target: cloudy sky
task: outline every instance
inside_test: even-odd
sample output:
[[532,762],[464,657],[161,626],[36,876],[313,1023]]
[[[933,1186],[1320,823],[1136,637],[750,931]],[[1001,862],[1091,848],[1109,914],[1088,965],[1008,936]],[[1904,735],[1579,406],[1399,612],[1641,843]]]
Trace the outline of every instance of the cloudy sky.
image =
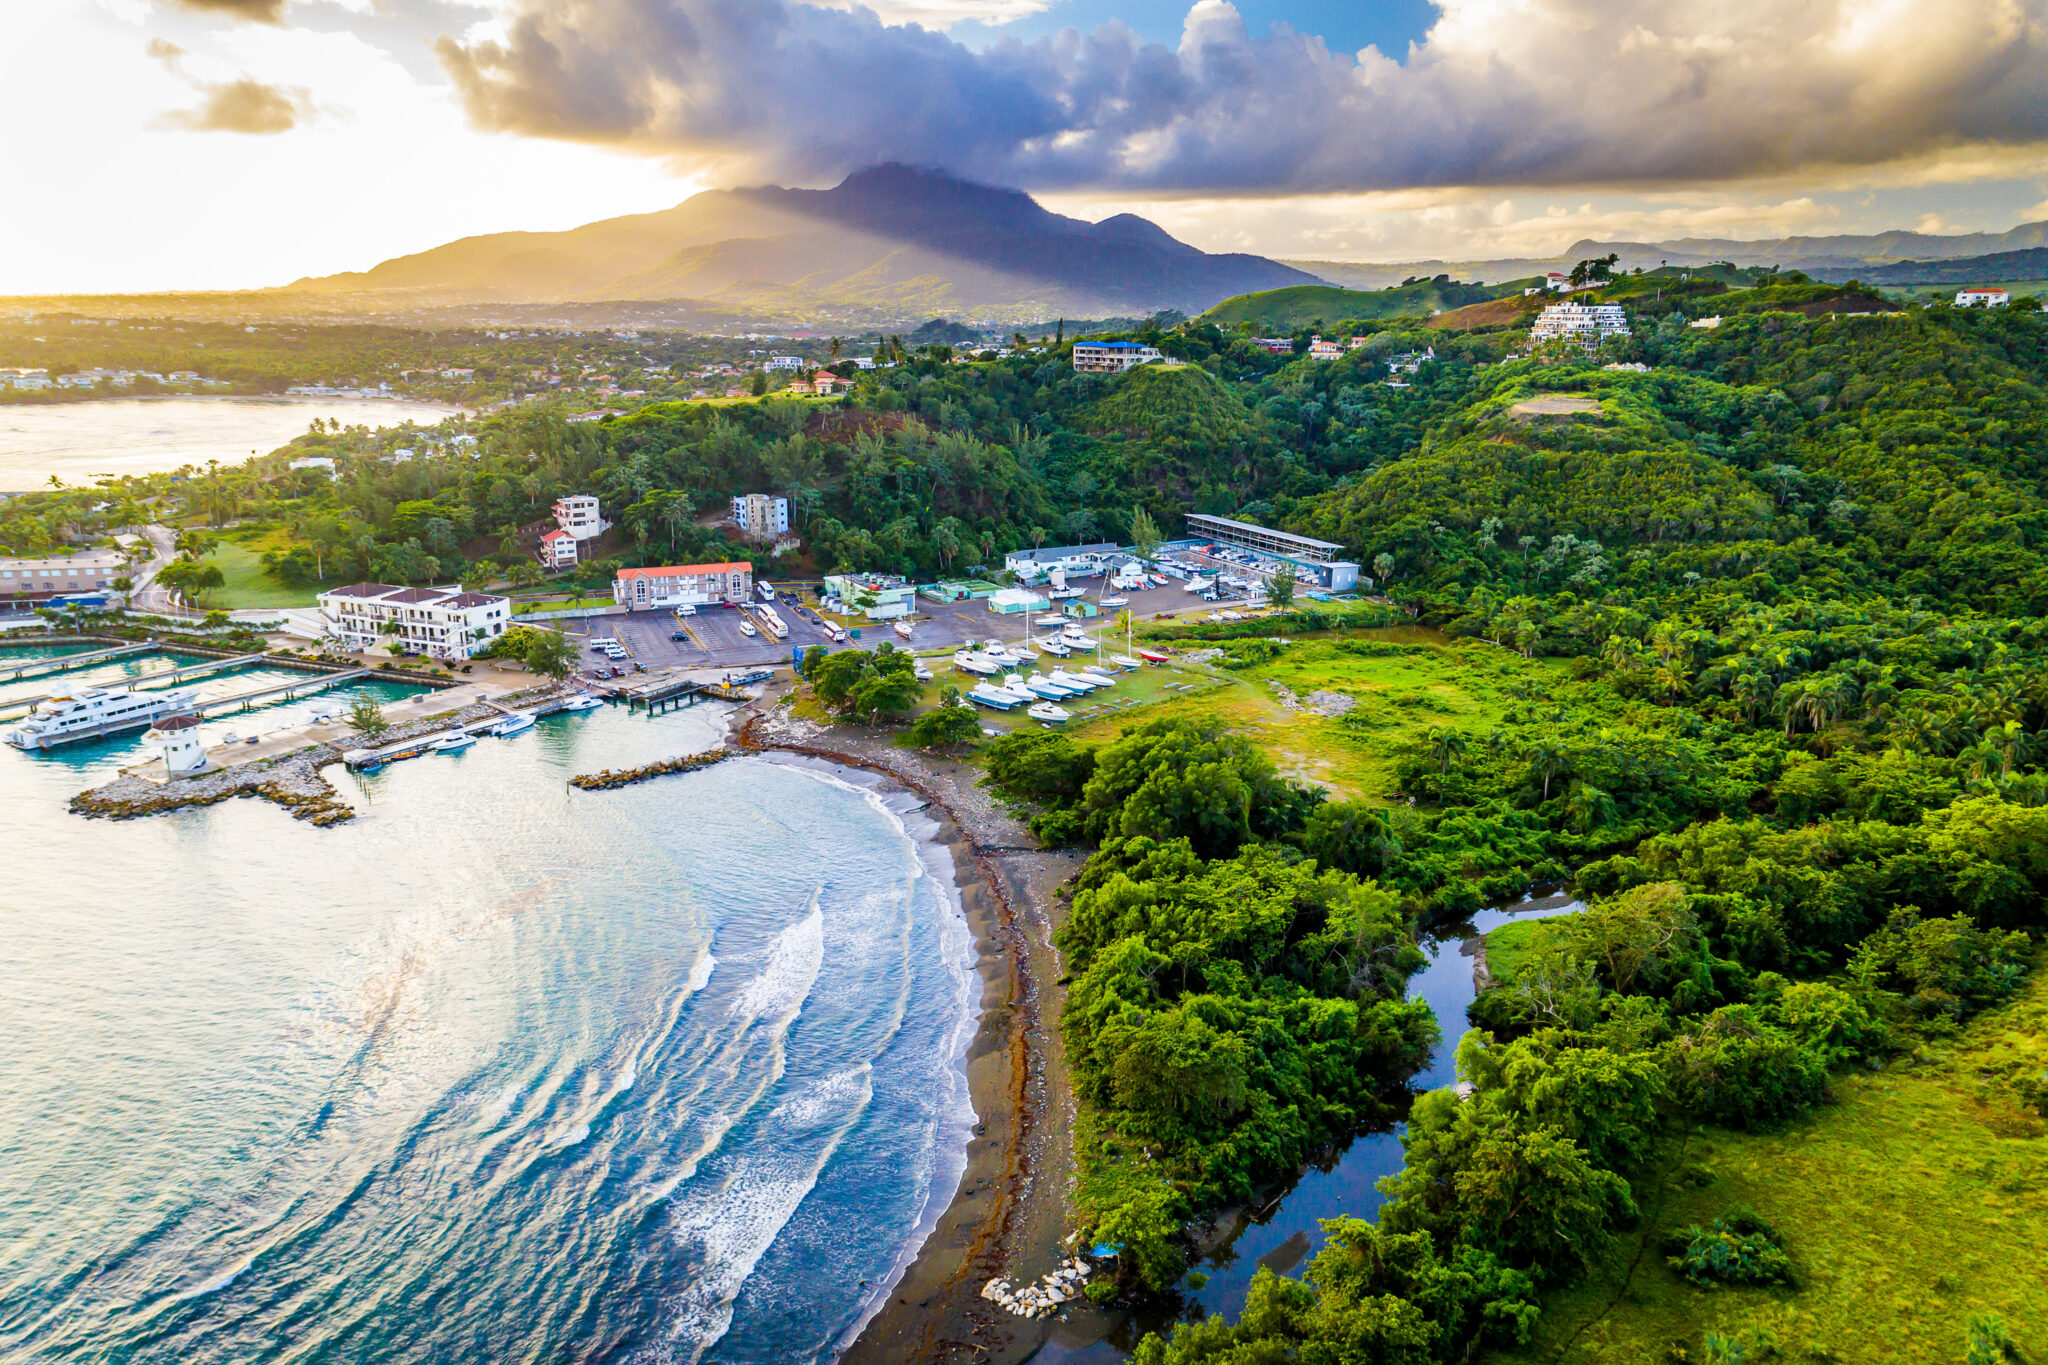
[[554,228],[669,205],[706,186],[749,183],[828,185],[851,169],[892,158],[1031,189],[1054,208],[1089,217],[1134,210],[1201,246],[1316,259],[1399,260],[1556,252],[1578,237],[1759,237],[1915,227],[1932,231],[1996,230],[2048,215],[2048,0],[841,0],[53,0],[17,7],[0,51],[0,116],[11,129],[0,206],[0,293],[262,286],[352,268],[477,231]]

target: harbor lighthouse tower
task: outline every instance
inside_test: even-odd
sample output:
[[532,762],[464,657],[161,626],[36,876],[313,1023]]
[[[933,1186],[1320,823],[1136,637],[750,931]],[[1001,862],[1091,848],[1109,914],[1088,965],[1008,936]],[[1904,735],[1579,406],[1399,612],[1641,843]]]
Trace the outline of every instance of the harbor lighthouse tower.
[[188,715],[177,715],[159,719],[145,737],[145,741],[159,746],[168,775],[173,778],[197,774],[207,767],[206,749],[198,734],[198,728],[202,723],[199,717]]

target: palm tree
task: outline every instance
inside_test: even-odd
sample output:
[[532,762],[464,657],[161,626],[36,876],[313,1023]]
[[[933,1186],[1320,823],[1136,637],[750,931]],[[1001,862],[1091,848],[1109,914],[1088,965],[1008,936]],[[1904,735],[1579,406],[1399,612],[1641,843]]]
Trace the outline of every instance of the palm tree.
[[1432,756],[1439,765],[1441,773],[1447,775],[1453,763],[1465,753],[1469,744],[1463,733],[1451,727],[1435,726],[1427,733],[1426,738]]
[[2018,720],[2007,720],[1997,727],[1985,732],[1982,742],[1997,752],[2000,760],[2000,777],[2010,776],[2013,767],[2031,757],[2038,745],[2037,737],[2028,733]]
[[1540,741],[1531,747],[1529,756],[1534,774],[1541,779],[1544,801],[1549,799],[1551,781],[1556,778],[1567,776],[1570,771],[1570,761],[1568,752],[1563,746],[1553,741]]

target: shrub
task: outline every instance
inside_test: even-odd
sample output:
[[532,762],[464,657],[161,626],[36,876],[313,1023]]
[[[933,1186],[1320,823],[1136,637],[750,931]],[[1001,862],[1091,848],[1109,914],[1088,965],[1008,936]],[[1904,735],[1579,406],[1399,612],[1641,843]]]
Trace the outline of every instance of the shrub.
[[1781,1232],[1747,1208],[1739,1207],[1705,1225],[1689,1225],[1666,1236],[1662,1247],[1669,1265],[1686,1279],[1703,1288],[1731,1285],[1795,1284],[1795,1271]]

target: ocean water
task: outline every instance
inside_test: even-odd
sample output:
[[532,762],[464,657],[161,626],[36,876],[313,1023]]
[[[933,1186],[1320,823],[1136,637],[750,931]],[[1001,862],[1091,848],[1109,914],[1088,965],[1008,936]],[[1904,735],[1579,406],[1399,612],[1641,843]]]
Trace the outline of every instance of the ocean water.
[[[828,1358],[864,1321],[957,1184],[971,1114],[961,1065],[980,989],[943,854],[916,840],[918,812],[831,774],[753,757],[604,794],[568,789],[569,774],[707,748],[719,717],[704,707],[652,719],[615,710],[546,718],[524,735],[336,780],[363,817],[322,831],[253,798],[145,821],[87,822],[63,811],[67,797],[141,755],[131,738],[33,756],[0,748],[0,809],[13,853],[0,947],[0,1360],[148,1362],[802,1361]],[[266,729],[331,697],[215,722]],[[405,689],[378,685],[400,715]]]
[[203,468],[210,459],[237,465],[253,454],[266,454],[305,431],[314,418],[377,428],[410,422],[431,427],[451,415],[451,409],[396,400],[164,398],[160,399],[114,399],[31,405],[0,405],[0,491],[25,491],[43,487],[53,474],[71,484],[87,484],[104,475],[136,475],[174,470],[188,463]]

